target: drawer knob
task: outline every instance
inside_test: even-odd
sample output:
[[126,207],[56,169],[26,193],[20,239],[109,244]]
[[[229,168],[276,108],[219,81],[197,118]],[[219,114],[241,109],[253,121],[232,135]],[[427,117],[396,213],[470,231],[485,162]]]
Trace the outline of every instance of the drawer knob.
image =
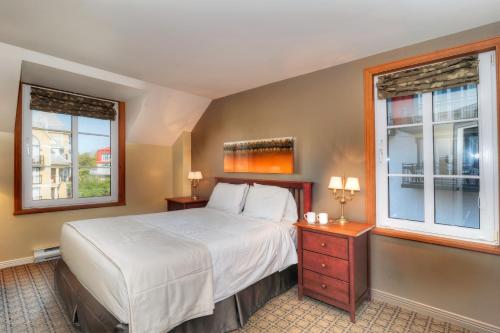
[[322,268],[325,268],[326,266],[323,262],[321,265]]
[[327,246],[326,245],[323,241],[320,245],[323,247]]
[[327,287],[326,284],[321,284],[321,288],[324,289],[328,288]]

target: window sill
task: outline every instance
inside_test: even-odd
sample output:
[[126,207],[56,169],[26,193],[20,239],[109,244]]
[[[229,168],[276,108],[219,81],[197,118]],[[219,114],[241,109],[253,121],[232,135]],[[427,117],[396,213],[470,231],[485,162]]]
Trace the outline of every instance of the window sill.
[[449,247],[485,253],[497,255],[500,255],[500,246],[483,244],[467,241],[458,240],[441,237],[425,235],[411,232],[376,227],[372,231],[373,234],[402,239]]
[[14,210],[14,215],[22,215],[42,213],[75,210],[84,209],[99,208],[117,206],[122,206],[126,205],[125,201],[120,201],[116,202],[112,202],[93,204],[78,205],[64,206],[54,207],[38,208],[34,208],[22,209]]

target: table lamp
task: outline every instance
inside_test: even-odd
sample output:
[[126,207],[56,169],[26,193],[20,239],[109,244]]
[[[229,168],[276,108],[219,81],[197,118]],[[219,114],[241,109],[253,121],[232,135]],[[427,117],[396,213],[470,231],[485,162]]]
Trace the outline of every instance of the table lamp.
[[331,190],[335,200],[339,200],[341,207],[341,216],[335,220],[340,224],[344,224],[348,221],[344,216],[344,206],[347,202],[352,200],[355,194],[355,192],[360,191],[359,181],[357,177],[344,177],[335,176],[330,178],[330,182],[328,188]]
[[195,195],[195,191],[198,186],[201,179],[203,179],[203,177],[201,171],[190,171],[188,174],[188,179],[190,182],[193,189],[193,193],[192,197],[195,201],[196,200],[199,198]]

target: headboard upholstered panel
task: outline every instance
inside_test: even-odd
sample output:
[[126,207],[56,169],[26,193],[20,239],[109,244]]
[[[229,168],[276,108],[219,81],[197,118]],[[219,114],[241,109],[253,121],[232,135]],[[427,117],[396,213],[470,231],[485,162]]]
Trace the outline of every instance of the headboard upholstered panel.
[[251,185],[255,183],[266,185],[276,186],[286,188],[290,190],[297,204],[299,218],[301,218],[304,213],[312,210],[312,189],[313,183],[311,182],[294,181],[274,180],[248,179],[244,178],[215,177],[215,182],[218,183],[220,182],[234,184],[243,184],[245,183]]

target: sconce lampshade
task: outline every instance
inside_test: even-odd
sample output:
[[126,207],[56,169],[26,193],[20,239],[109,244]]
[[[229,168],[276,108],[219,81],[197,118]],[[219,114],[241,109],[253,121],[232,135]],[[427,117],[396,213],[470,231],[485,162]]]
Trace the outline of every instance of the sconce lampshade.
[[346,181],[345,188],[345,190],[354,191],[360,191],[360,187],[358,178],[356,177],[348,177]]
[[343,177],[339,177],[336,176],[332,177],[331,176],[330,182],[328,188],[330,189],[339,190],[343,189],[342,178]]
[[203,177],[201,171],[190,171],[188,175],[188,180],[199,180],[203,179]]

